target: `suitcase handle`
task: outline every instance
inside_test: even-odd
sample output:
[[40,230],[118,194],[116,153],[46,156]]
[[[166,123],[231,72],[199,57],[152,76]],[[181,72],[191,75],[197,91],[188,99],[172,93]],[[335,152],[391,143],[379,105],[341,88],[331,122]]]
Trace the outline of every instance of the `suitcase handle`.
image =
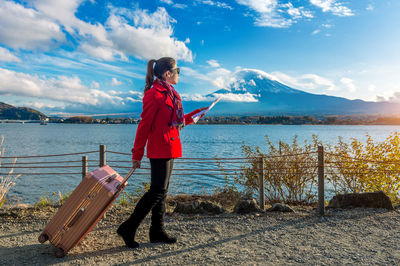
[[67,226],[69,228],[70,228],[77,222],[84,212],[84,208],[81,208],[77,213],[75,216],[70,222]]
[[117,189],[120,190],[127,181],[132,174],[133,174],[136,169],[137,168],[131,168],[131,169],[120,184],[119,184]]

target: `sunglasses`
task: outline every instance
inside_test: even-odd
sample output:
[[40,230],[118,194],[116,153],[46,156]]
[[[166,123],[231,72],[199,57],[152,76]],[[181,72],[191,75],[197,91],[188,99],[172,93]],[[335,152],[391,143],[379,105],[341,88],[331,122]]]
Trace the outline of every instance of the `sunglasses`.
[[175,68],[170,70],[171,72],[175,70],[176,70],[176,73],[179,74],[180,74],[180,68],[178,67],[179,68]]

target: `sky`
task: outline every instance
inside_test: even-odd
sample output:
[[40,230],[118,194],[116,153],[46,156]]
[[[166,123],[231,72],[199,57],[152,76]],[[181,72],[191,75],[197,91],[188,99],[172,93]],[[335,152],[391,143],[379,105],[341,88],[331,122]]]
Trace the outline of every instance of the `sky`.
[[79,114],[127,113],[141,102],[148,60],[168,56],[176,58],[181,71],[180,80],[176,88],[185,100],[196,99],[222,88],[226,88],[240,70],[251,69],[264,72],[271,77],[293,88],[316,94],[322,94],[369,101],[381,101],[400,102],[400,1],[386,0],[235,0],[228,1],[200,0],[187,1],[165,0],[128,1],[118,0],[42,0],[10,1],[0,0],[0,101],[17,106],[32,107],[49,115],[62,114],[70,115]]

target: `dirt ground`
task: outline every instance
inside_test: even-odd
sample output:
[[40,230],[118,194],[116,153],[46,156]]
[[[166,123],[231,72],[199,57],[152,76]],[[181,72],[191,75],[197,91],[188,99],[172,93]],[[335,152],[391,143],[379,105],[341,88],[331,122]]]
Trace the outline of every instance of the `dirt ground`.
[[318,216],[313,208],[296,208],[296,213],[268,213],[241,215],[236,214],[204,215],[192,215],[174,214],[166,216],[166,230],[178,238],[178,243],[170,245],[150,243],[148,238],[149,218],[145,219],[138,231],[137,237],[140,247],[136,249],[130,249],[124,246],[122,239],[115,232],[119,223],[129,216],[131,208],[113,206],[106,215],[77,247],[61,259],[55,258],[55,248],[48,242],[40,244],[37,239],[41,231],[54,214],[57,208],[49,207],[38,209],[32,208],[16,209],[0,212],[0,265],[70,265],[122,265],[126,264],[165,265],[204,265],[208,264],[231,265],[321,264],[375,264],[396,265],[400,264],[400,216],[399,209],[392,211],[380,209],[370,209],[328,210],[325,217]]

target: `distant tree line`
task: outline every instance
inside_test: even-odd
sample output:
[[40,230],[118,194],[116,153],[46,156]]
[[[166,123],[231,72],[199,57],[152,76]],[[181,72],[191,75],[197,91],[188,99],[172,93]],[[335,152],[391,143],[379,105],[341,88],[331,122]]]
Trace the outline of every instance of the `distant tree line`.
[[[303,116],[213,116],[205,117],[197,122],[197,124],[270,124],[293,125],[400,125],[400,117],[382,117],[374,115],[343,115],[321,116],[316,116],[307,115]],[[136,124],[141,120],[137,118],[95,118],[87,116],[76,116],[65,119],[59,118],[50,118],[49,122],[58,123],[96,124]]]
[[92,117],[88,116],[73,116],[75,117],[65,118],[50,118],[49,122],[56,123],[62,123],[83,124],[137,124],[139,120],[140,119],[124,118],[104,118],[96,119]]

